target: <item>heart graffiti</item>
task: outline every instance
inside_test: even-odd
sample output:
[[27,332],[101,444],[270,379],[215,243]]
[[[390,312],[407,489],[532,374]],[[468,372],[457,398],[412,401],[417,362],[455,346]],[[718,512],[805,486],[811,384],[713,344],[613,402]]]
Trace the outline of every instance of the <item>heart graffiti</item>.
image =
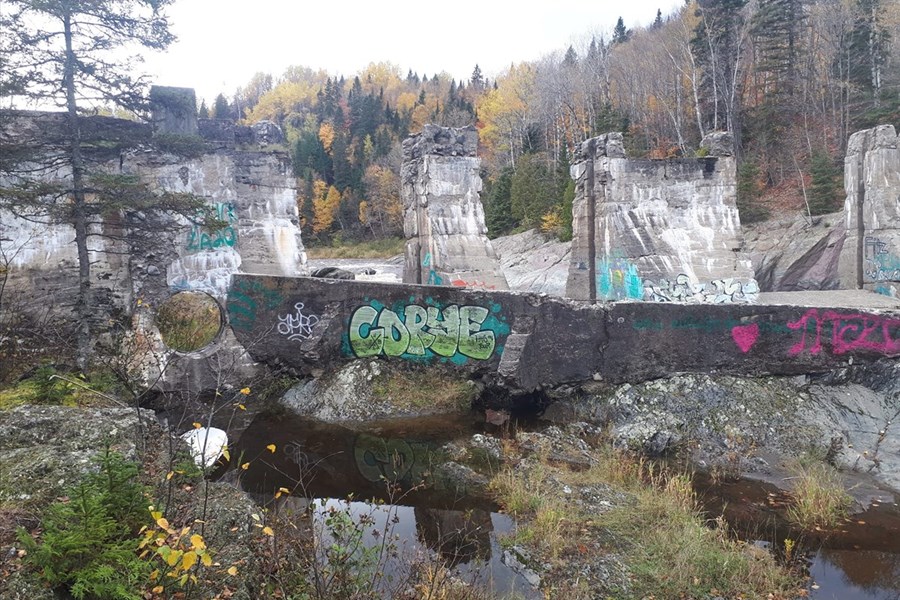
[[759,336],[759,325],[755,323],[751,324],[733,327],[731,331],[732,338],[742,352],[747,353],[755,344]]

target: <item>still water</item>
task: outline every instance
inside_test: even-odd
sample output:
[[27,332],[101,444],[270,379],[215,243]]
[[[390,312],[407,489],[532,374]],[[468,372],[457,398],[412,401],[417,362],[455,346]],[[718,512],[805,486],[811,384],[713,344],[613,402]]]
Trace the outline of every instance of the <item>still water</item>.
[[[364,523],[361,539],[365,547],[378,549],[387,537],[396,540],[378,565],[387,580],[405,580],[411,562],[429,553],[461,578],[492,590],[499,597],[538,598],[542,597],[524,578],[521,571],[506,564],[500,538],[515,531],[515,523],[509,516],[497,512],[497,506],[480,492],[466,488],[440,468],[449,458],[443,447],[449,441],[465,439],[482,430],[483,419],[474,414],[382,421],[357,430],[288,415],[260,415],[241,436],[231,453],[240,457],[236,464],[251,463],[241,477],[241,486],[262,504],[276,502],[290,504],[293,510],[311,516],[312,530],[320,539],[320,547],[327,547],[335,540],[327,519],[336,513],[350,514],[354,523]],[[281,487],[292,492],[274,500]]]
[[806,552],[810,577],[809,598],[816,600],[900,600],[900,508],[894,495],[886,492],[865,511],[852,516],[834,530],[802,533],[793,529],[784,517],[788,500],[785,494],[772,485],[756,481],[738,480],[713,483],[702,475],[696,478],[696,487],[709,516],[723,515],[742,538],[752,540],[783,554],[786,539],[794,540],[800,552]]
[[[449,459],[445,443],[465,439],[484,430],[483,416],[473,414],[402,419],[372,423],[358,430],[284,414],[260,414],[235,444],[231,455],[240,457],[233,464],[251,463],[241,478],[243,488],[262,503],[272,502],[280,487],[290,490],[290,500],[312,517],[314,528],[328,535],[323,525],[330,511],[347,511],[357,520],[371,521],[364,536],[368,544],[376,544],[378,536],[387,530],[400,541],[397,556],[384,564],[385,571],[401,577],[410,557],[427,551],[440,556],[444,563],[471,581],[488,586],[498,595],[515,594],[525,598],[540,597],[518,568],[507,565],[499,539],[515,530],[515,524],[478,488],[469,489],[440,467]],[[797,552],[805,553],[810,579],[809,597],[815,600],[900,600],[900,510],[893,495],[885,494],[867,510],[846,521],[835,531],[802,534],[791,529],[784,516],[788,498],[773,485],[747,480],[715,482],[699,474],[694,484],[709,517],[723,515],[740,536],[782,554],[787,537],[796,543]]]

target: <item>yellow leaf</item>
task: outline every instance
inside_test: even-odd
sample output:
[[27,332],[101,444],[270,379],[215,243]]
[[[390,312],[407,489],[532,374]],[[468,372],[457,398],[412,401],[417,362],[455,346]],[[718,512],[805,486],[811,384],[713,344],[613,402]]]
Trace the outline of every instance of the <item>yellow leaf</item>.
[[243,470],[247,470],[251,464],[248,462],[241,464],[241,469]]
[[201,561],[203,565],[208,567],[212,565],[212,559],[210,554],[206,552],[205,552],[201,554]]
[[160,570],[156,569],[155,570],[151,572],[150,577],[149,577],[151,581],[153,581],[157,579],[159,575],[159,571]]
[[182,564],[181,566],[182,570],[187,571],[197,563],[198,558],[196,552],[192,551],[187,551],[184,555],[182,559]]
[[227,573],[232,576],[238,575],[237,574],[237,568],[234,566],[232,566],[227,569]]
[[162,516],[162,512],[160,511],[153,511],[151,506],[151,515],[154,520],[159,520]]
[[206,545],[201,535],[197,534],[193,534],[190,538],[191,545],[193,549],[198,550],[202,550],[206,548]]
[[249,387],[245,387],[240,390],[240,393],[244,395],[248,395],[251,393],[251,389]]
[[279,490],[274,496],[275,499],[277,499],[281,497],[282,494]]
[[270,444],[265,447],[272,453],[275,453],[276,449],[277,448],[275,444]]
[[290,495],[290,490],[284,487],[280,487],[279,490],[279,492]]
[[169,523],[166,518],[161,517],[156,519],[156,523],[160,528],[168,530],[169,528]]
[[238,404],[238,408],[241,410],[246,410],[246,409],[245,405],[241,404]]
[[152,593],[157,594],[161,594],[164,590],[163,586],[157,586],[152,589]]
[[172,550],[165,559],[168,565],[174,567],[179,561],[183,555],[183,551],[179,550]]
[[166,479],[167,481],[171,479],[174,475],[174,473],[175,472],[171,471],[167,473]]
[[139,298],[137,301],[137,305],[140,306],[141,306],[143,302],[142,299]]
[[254,520],[259,521],[260,519],[259,515],[255,513],[251,514],[251,516]]
[[186,583],[189,577],[187,573],[184,573],[181,577],[179,581],[179,585],[183,587]]
[[270,536],[274,536],[274,531],[269,527],[267,526],[263,528],[263,533]]
[[198,422],[194,422],[193,425],[194,428],[197,429],[201,428],[202,426],[202,424]]

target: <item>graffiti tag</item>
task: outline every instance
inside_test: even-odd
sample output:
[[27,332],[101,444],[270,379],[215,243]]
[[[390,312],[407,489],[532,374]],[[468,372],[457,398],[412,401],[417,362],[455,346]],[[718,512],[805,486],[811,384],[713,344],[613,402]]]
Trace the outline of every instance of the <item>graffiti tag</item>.
[[257,318],[257,312],[262,304],[262,310],[271,310],[279,306],[282,302],[282,297],[279,291],[264,287],[259,281],[237,280],[229,291],[226,308],[230,325],[235,329],[250,330],[255,326]]
[[789,355],[793,356],[806,352],[813,355],[819,354],[823,348],[823,330],[830,327],[831,331],[831,352],[837,355],[856,350],[866,350],[890,356],[900,354],[900,319],[860,313],[846,314],[830,311],[819,313],[818,309],[812,308],[796,321],[787,323],[787,327],[793,330],[802,332],[801,340],[790,348]]
[[900,280],[900,258],[889,252],[888,244],[878,238],[872,237],[865,237],[864,246],[865,267],[864,272],[865,277],[868,282],[893,281]]
[[216,249],[224,246],[233,247],[237,240],[237,233],[233,225],[237,221],[232,203],[215,203],[214,208],[217,221],[229,223],[224,227],[211,232],[204,231],[201,224],[194,223],[188,233],[187,250],[199,250]]
[[312,329],[319,321],[318,315],[306,315],[303,313],[304,303],[299,302],[294,305],[295,312],[293,314],[279,315],[278,320],[277,330],[281,335],[285,336],[292,341],[297,341],[308,339],[312,336]]
[[349,331],[349,340],[352,351],[359,358],[379,355],[394,356],[424,357],[430,353],[444,357],[453,357],[457,355],[478,360],[485,360],[490,358],[496,346],[495,330],[482,328],[490,311],[485,307],[450,305],[442,309],[432,306],[426,307],[410,304],[400,314],[386,308],[377,309],[372,306],[363,306],[356,309],[351,317]]

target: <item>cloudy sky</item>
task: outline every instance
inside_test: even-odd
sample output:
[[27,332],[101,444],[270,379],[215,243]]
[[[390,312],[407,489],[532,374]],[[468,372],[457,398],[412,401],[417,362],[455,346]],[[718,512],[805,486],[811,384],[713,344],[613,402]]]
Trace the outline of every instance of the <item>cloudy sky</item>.
[[421,75],[445,71],[457,79],[469,78],[476,63],[488,77],[495,75],[513,62],[535,59],[550,52],[589,40],[591,32],[608,35],[620,15],[628,27],[650,24],[660,8],[665,16],[684,0],[567,0],[563,1],[449,0],[444,2],[403,0],[380,1],[348,0],[325,2],[270,0],[177,0],[168,12],[179,41],[163,54],[147,57],[145,67],[158,84],[191,87],[209,102],[221,91],[230,94],[259,70],[279,76],[288,65],[302,65],[336,74],[351,75],[372,62],[388,61],[398,65],[404,75],[409,68]]

